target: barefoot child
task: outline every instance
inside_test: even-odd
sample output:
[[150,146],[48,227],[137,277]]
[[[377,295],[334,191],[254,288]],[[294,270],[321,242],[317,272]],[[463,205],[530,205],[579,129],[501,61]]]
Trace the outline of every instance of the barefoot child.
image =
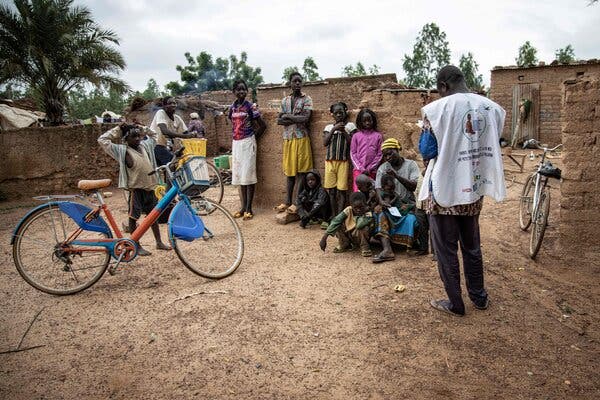
[[377,131],[377,121],[376,114],[368,108],[360,110],[356,120],[356,124],[359,130],[352,135],[350,150],[351,159],[354,166],[353,173],[353,191],[357,191],[356,179],[361,173],[375,179],[377,168],[382,158],[381,146],[383,141],[383,137],[381,133]]
[[304,229],[312,219],[318,220],[321,222],[330,220],[331,214],[328,193],[321,185],[321,177],[317,170],[310,170],[305,176],[305,180],[302,191],[299,194],[296,202],[297,214],[301,217],[300,226]]
[[332,219],[325,233],[320,242],[320,246],[321,250],[325,251],[328,237],[335,234],[338,239],[339,243],[333,250],[334,253],[341,253],[352,249],[353,245],[358,245],[361,251],[361,255],[369,258],[372,254],[369,244],[369,240],[370,232],[373,226],[373,219],[372,214],[368,209],[365,196],[360,192],[355,192],[350,195],[350,206],[346,208],[339,214]]
[[[292,93],[284,98],[281,105],[281,112],[276,124],[284,126],[283,137],[283,160],[282,164],[284,173],[287,178],[286,201],[275,208],[278,212],[282,212],[292,205],[293,192],[297,176],[301,182],[304,174],[313,168],[312,153],[309,132],[309,121],[312,113],[313,105],[311,97],[301,92],[302,84],[302,75],[297,72],[292,72],[289,77]],[[301,190],[301,186],[297,189]]]
[[237,218],[243,217],[243,221],[254,218],[252,206],[257,181],[256,166],[256,158],[257,148],[256,139],[265,131],[266,126],[256,105],[246,100],[248,90],[246,82],[242,80],[236,80],[233,85],[233,89],[236,99],[230,107],[228,116],[232,123],[233,132],[232,151],[232,185],[240,185],[240,195],[241,209],[233,215]]
[[[97,141],[106,153],[119,162],[119,187],[130,191],[129,202],[129,231],[133,232],[137,226],[137,221],[140,217],[142,212],[146,214],[150,213],[157,203],[154,191],[157,181],[156,175],[148,175],[156,166],[154,154],[154,148],[156,143],[153,131],[148,131],[149,136],[146,140],[142,140],[143,134],[140,127],[133,125],[122,124],[102,134]],[[160,250],[170,250],[170,247],[162,243],[158,221],[151,226],[156,243],[156,248]],[[146,256],[152,254],[140,245],[138,252],[139,256]],[[119,139],[127,144],[115,144]]]
[[357,176],[355,184],[356,184],[358,190],[357,191],[362,193],[365,197],[367,206],[371,212],[376,206],[379,205],[379,200],[375,186],[375,181],[368,176],[363,174]]
[[334,118],[334,123],[326,126],[323,133],[323,144],[327,148],[325,166],[324,187],[328,192],[333,216],[337,215],[343,210],[346,203],[346,193],[348,186],[350,167],[350,147],[352,134],[357,131],[356,125],[351,122],[347,122],[347,105],[341,101],[330,106],[330,112]]

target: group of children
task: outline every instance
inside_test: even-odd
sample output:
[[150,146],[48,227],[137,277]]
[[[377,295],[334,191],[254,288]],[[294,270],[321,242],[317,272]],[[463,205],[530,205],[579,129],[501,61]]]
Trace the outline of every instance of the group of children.
[[[325,249],[328,235],[336,235],[340,241],[334,252],[346,251],[356,245],[360,247],[362,256],[371,256],[369,237],[377,223],[376,215],[385,211],[390,219],[395,217],[386,211],[392,208],[400,211],[397,215],[405,215],[413,205],[403,204],[396,194],[394,178],[387,175],[381,179],[381,189],[375,191],[374,180],[382,161],[383,135],[378,131],[376,114],[368,108],[360,110],[355,123],[348,122],[348,106],[340,101],[329,107],[334,121],[323,129],[323,143],[326,149],[324,179],[313,167],[309,128],[309,122],[312,111],[312,99],[302,92],[302,76],[296,72],[289,76],[292,93],[283,99],[277,123],[283,126],[283,170],[287,178],[286,202],[275,208],[280,212],[286,211],[299,214],[302,229],[311,223],[320,223],[326,232],[320,243],[321,248]],[[99,141],[105,151],[120,162],[120,187],[131,191],[129,231],[134,230],[140,213],[150,211],[157,201],[150,187],[157,182],[137,182],[140,168],[150,169],[155,165],[163,165],[171,160],[173,143],[179,138],[204,137],[204,127],[197,114],[192,112],[189,127],[174,112],[177,105],[173,97],[163,99],[162,108],[155,115],[149,129],[135,125],[120,125],[100,137]],[[256,105],[246,100],[248,89],[246,82],[237,79],[231,88],[236,98],[229,108],[228,117],[232,124],[232,184],[240,186],[239,194],[241,207],[233,216],[245,220],[253,219],[252,205],[257,181],[256,165],[257,139],[265,130],[266,126]],[[157,225],[154,229],[158,249],[169,249],[162,243]],[[299,190],[295,200],[292,195],[297,182]],[[349,199],[347,195],[350,181],[353,191]],[[148,134],[148,140],[142,142],[143,130]]]

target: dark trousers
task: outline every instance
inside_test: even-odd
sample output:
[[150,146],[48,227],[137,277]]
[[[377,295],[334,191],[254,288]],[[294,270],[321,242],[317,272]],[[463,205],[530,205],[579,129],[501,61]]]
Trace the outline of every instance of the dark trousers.
[[463,266],[467,290],[470,299],[477,305],[484,305],[487,298],[487,293],[484,288],[483,266],[482,255],[480,246],[479,215],[473,216],[429,215],[430,232],[434,249],[438,262],[438,269],[451,305],[451,310],[460,314],[464,314],[465,308],[461,293],[459,260],[457,255],[458,241],[460,245],[463,261]]

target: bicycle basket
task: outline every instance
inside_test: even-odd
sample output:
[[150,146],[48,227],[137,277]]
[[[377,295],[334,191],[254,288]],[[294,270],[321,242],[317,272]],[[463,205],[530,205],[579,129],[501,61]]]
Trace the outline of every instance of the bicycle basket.
[[194,139],[181,139],[182,144],[184,148],[183,153],[183,157],[190,156],[198,156],[205,157],[206,153],[207,139],[192,138]]
[[189,196],[194,196],[198,195],[206,190],[210,187],[208,166],[204,157],[197,156],[193,156],[186,159],[184,163],[175,171],[175,180],[183,193]]
[[561,179],[561,170],[553,165],[552,163],[548,162],[546,162],[541,168],[539,172],[540,174],[541,175],[558,179]]

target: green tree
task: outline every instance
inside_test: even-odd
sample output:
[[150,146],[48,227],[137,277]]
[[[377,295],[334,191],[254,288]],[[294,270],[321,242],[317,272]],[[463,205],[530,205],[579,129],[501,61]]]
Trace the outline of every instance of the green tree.
[[575,55],[573,47],[569,44],[564,48],[557,49],[555,53],[555,58],[558,62],[563,63],[569,63],[575,61]]
[[526,41],[519,49],[518,57],[515,60],[519,67],[528,67],[532,66],[537,65],[538,61],[536,54],[537,54],[537,49],[531,45],[530,41]]
[[119,92],[114,90],[104,90],[100,88],[95,88],[87,92],[82,86],[70,91],[68,96],[69,104],[68,110],[71,117],[79,119],[86,119],[93,115],[101,116],[102,112],[106,110],[122,113],[129,101]]
[[355,66],[350,64],[345,66],[342,70],[342,76],[351,77],[363,76],[370,75],[375,75],[379,74],[379,67],[375,64],[368,68],[368,73],[361,61],[358,61]]
[[438,70],[442,67],[450,63],[450,55],[449,44],[446,39],[446,35],[434,22],[424,25],[414,44],[412,56],[404,55],[403,68],[406,74],[406,82],[409,86],[425,88],[434,88],[436,84],[436,75]]
[[[309,56],[304,59],[303,65],[301,74],[303,78],[303,81],[309,82],[310,81],[315,81],[323,79],[318,75],[318,67],[315,62],[313,58]],[[284,82],[289,82],[289,75],[293,72],[300,72],[300,69],[296,66],[288,66],[283,70],[282,78]]]
[[302,69],[303,75],[305,81],[316,81],[322,79],[318,73],[318,67],[316,63],[312,57],[307,57],[304,61]]
[[161,90],[159,86],[154,78],[150,78],[147,83],[145,90],[142,92],[136,91],[130,99],[136,97],[140,97],[146,100],[153,100],[157,98],[163,97],[167,95],[167,93]]
[[466,83],[468,88],[473,91],[479,91],[483,90],[483,78],[481,74],[478,74],[478,63],[475,61],[474,56],[470,51],[466,54],[461,55],[459,62],[459,67],[464,74]]
[[200,94],[205,91],[218,90],[230,90],[232,82],[237,79],[244,79],[250,88],[255,89],[257,85],[263,82],[260,67],[254,68],[247,64],[247,52],[242,52],[239,59],[234,55],[224,58],[219,57],[214,60],[209,53],[202,51],[195,59],[187,51],[185,55],[188,65],[185,66],[177,65],[176,69],[180,72],[180,79],[182,83],[175,81],[169,82],[165,87],[174,95],[178,95],[186,93]]
[[90,11],[85,7],[73,5],[73,0],[14,0],[14,7],[4,4],[0,6],[0,84],[17,83],[27,87],[32,93],[43,108],[50,123],[56,125],[63,122],[63,117],[69,91],[79,85],[90,83],[97,87],[111,89],[122,93],[128,89],[127,84],[116,76],[126,65],[121,53],[111,45],[119,45],[118,37],[113,31],[102,29],[93,19]]

